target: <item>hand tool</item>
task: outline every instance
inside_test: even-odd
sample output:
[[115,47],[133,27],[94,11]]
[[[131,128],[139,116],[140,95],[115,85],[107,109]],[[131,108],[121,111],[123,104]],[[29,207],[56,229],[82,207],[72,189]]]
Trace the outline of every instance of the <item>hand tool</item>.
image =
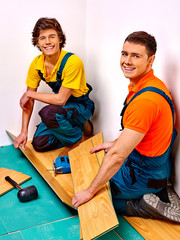
[[56,174],[60,174],[69,173],[71,172],[70,168],[69,157],[67,156],[58,156],[55,161],[55,163],[53,159],[52,161],[52,169],[50,169],[48,170],[53,170],[54,176],[56,176]]
[[8,176],[6,176],[5,179],[7,181],[13,186],[19,189],[20,189],[17,194],[18,199],[22,202],[24,202],[32,200],[37,198],[38,197],[38,193],[37,188],[33,185],[28,187],[22,188],[13,180]]

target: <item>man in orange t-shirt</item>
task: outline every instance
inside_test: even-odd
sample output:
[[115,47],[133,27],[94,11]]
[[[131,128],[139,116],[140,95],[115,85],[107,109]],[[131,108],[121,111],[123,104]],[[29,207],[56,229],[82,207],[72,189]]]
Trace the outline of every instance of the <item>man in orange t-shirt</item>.
[[[145,135],[141,142],[134,148],[143,155],[151,157],[161,156],[167,149],[171,141],[172,136],[173,126],[172,112],[170,106],[165,98],[158,94],[154,92],[147,91],[142,94],[136,97],[128,107],[128,108],[124,115],[123,120],[124,127],[130,129],[146,134]],[[129,86],[129,92],[126,103],[128,103],[133,96],[142,89],[149,87],[155,87],[165,92],[171,100],[171,97],[168,90],[163,82],[153,75],[153,69],[143,77],[137,83],[133,88],[131,84]]]
[[125,215],[134,216],[139,216],[147,218],[158,218],[178,222],[180,222],[180,199],[171,186],[168,185],[171,169],[170,152],[176,135],[176,131],[174,127],[175,115],[174,109],[171,97],[168,90],[163,82],[153,75],[152,65],[154,61],[157,46],[155,38],[148,33],[140,31],[130,34],[126,39],[123,46],[120,65],[125,76],[130,80],[129,93],[122,111],[122,131],[118,139],[113,142],[108,143],[104,143],[92,149],[91,153],[104,149],[107,153],[104,158],[103,162],[97,175],[88,188],[74,195],[72,202],[76,208],[82,204],[88,201],[103,187],[106,182],[110,179],[113,203],[117,212]]

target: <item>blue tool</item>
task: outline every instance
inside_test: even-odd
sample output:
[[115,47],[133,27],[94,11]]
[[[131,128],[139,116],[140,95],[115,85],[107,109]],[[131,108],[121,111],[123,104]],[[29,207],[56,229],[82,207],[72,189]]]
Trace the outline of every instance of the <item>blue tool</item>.
[[56,176],[56,174],[60,174],[69,173],[71,172],[69,160],[69,157],[67,156],[58,156],[55,161],[55,163],[52,159],[53,169],[54,176]]

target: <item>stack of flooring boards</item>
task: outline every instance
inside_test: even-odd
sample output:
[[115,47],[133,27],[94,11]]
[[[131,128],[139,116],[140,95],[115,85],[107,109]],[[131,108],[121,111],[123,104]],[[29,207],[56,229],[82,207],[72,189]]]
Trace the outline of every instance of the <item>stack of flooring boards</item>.
[[[84,189],[89,186],[92,181],[96,175],[99,169],[103,159],[104,155],[104,151],[100,151],[96,153],[90,154],[90,149],[99,144],[103,143],[103,137],[102,133],[100,133],[88,139],[82,138],[81,141],[76,144],[47,152],[41,153],[35,151],[32,146],[31,141],[27,142],[25,150],[21,150],[54,191],[63,202],[68,205],[72,207],[72,199],[75,193]],[[84,240],[90,240],[95,238],[117,227],[119,223],[112,204],[109,184],[107,183],[95,196],[95,197],[88,202],[78,207],[78,212],[80,221],[81,229],[80,238]],[[54,177],[53,172],[49,170],[52,169],[52,160],[55,160],[59,156],[63,156],[65,155],[69,155],[70,162],[71,168],[71,173],[65,174],[58,174]],[[15,136],[7,131],[8,135],[14,140]]]

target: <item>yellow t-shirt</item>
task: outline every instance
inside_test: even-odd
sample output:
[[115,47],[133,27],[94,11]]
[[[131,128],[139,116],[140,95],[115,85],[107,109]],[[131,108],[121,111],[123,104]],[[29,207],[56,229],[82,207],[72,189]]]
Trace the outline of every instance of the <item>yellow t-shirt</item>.
[[[79,57],[73,54],[74,55],[71,55],[67,61],[63,70],[61,79],[62,81],[62,86],[69,88],[74,90],[72,94],[75,97],[79,97],[87,93],[89,89],[86,84],[86,80],[84,67],[83,63]],[[61,50],[60,56],[54,68],[51,73],[51,75],[47,77],[46,75],[46,71],[44,58],[44,54],[42,54],[36,57],[32,62],[29,68],[29,69],[26,81],[26,85],[31,88],[36,88],[38,87],[41,80],[41,78],[38,73],[39,71],[40,70],[44,77],[46,82],[54,82],[58,80],[56,80],[57,74],[57,72],[59,69],[61,62],[67,51]]]

